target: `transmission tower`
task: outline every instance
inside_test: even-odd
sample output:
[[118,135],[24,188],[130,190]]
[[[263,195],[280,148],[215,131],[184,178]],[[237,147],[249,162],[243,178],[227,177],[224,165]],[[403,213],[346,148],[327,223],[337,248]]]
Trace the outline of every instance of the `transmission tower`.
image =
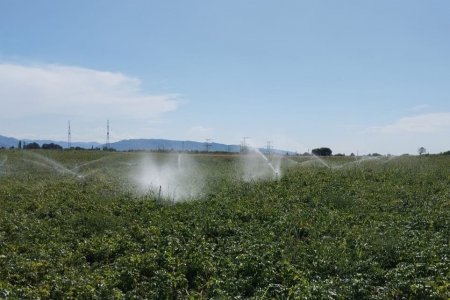
[[246,142],[250,137],[245,136],[245,137],[242,138],[241,147],[240,152],[243,153],[247,153],[248,151],[247,142]]
[[267,155],[271,155],[272,149],[273,148],[272,143],[271,141],[267,141],[267,147],[266,149]]
[[241,147],[241,153],[247,153],[248,151],[247,140],[251,137],[247,136],[245,136],[242,138]]
[[212,139],[208,138],[204,141],[206,141],[205,145],[206,149],[206,152],[209,152],[210,147],[212,146],[211,140]]
[[110,133],[109,120],[107,120],[107,129],[106,144],[106,149],[109,149],[110,147]]
[[69,150],[71,147],[71,130],[70,119],[68,122],[68,142],[67,144]]

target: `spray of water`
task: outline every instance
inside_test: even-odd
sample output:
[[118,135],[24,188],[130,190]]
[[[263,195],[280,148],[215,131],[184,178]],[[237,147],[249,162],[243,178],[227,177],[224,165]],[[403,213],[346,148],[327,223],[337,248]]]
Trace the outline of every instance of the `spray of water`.
[[318,156],[314,155],[312,155],[311,158],[314,163],[319,163],[319,164],[328,168],[331,168],[329,164],[324,160]]
[[93,165],[106,160],[110,158],[109,156],[104,156],[98,159],[97,159],[82,163],[78,165],[77,165],[71,169],[71,171],[78,172],[82,169],[89,166]]
[[198,164],[188,155],[180,154],[166,155],[158,157],[158,154],[147,154],[142,156],[137,167],[132,172],[131,178],[137,185],[139,192],[144,193],[149,193],[160,199],[170,200],[176,202],[194,198],[199,196],[204,186],[204,182],[203,173],[199,168]]
[[355,165],[359,166],[364,163],[367,162],[380,162],[382,158],[370,156],[361,156],[363,157],[358,158],[354,161],[343,164],[342,167],[352,166]]
[[8,158],[6,155],[2,155],[0,158],[0,167],[3,167],[5,164]]
[[51,169],[61,174],[66,174],[74,176],[78,178],[84,178],[84,175],[81,174],[66,167],[60,163],[47,157],[37,153],[33,152],[24,152],[24,155],[29,158],[24,158],[25,161],[32,163],[39,166]]
[[354,160],[340,164],[328,162],[321,158],[317,156],[311,155],[312,156],[301,157],[302,161],[296,161],[292,159],[287,159],[287,161],[291,166],[295,165],[307,167],[326,167],[330,169],[338,169],[354,167],[363,167],[365,163],[371,162],[372,163],[387,163],[391,161],[396,158],[394,156],[384,157],[369,156],[355,157],[355,160]]
[[6,174],[7,173],[6,170],[5,164],[6,164],[8,157],[6,155],[2,155],[0,158],[0,175]]
[[250,146],[249,149],[249,153],[242,156],[241,160],[241,164],[243,173],[242,178],[246,181],[252,181],[264,179],[278,179],[281,175],[281,165],[282,157],[278,155],[270,155],[268,156],[263,153],[256,147]]
[[257,148],[252,148],[252,150],[264,160],[273,172],[275,176],[278,176],[279,174],[279,163],[277,167],[278,168],[275,168],[272,161],[266,156]]

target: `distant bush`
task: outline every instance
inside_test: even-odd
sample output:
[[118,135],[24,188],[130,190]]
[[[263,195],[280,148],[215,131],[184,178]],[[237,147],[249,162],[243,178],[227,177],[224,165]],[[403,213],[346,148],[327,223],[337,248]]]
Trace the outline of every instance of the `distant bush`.
[[40,149],[40,145],[37,143],[36,142],[32,142],[32,143],[27,144],[23,146],[23,149]]
[[448,151],[441,153],[444,155],[450,155],[450,150]]
[[[104,146],[102,149],[104,151],[116,152],[117,150],[114,148]],[[167,152],[169,151],[165,151],[163,152]]]
[[49,149],[56,150],[60,150],[63,148],[59,145],[54,143],[49,143],[51,144],[44,144],[42,145],[42,149],[51,150]]
[[371,154],[368,155],[371,156],[377,157],[382,156],[381,154],[377,153],[373,153]]
[[312,154],[318,156],[330,156],[332,155],[332,151],[331,149],[326,147],[321,147],[323,148],[317,148],[312,150]]

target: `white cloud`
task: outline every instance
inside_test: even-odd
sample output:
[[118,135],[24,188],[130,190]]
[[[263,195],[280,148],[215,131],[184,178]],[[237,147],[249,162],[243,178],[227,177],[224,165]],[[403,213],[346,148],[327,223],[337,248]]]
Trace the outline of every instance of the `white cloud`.
[[24,65],[5,63],[0,63],[0,117],[21,117],[47,115],[56,115],[94,117],[99,119],[114,118],[139,119],[152,119],[166,112],[176,110],[180,102],[176,94],[152,95],[141,91],[141,80],[123,74],[70,66],[56,65]]
[[431,113],[419,115],[411,117],[404,117],[393,123],[384,126],[374,127],[370,128],[370,130],[376,132],[389,134],[412,133],[435,133],[450,129],[450,112],[443,112],[441,113]]

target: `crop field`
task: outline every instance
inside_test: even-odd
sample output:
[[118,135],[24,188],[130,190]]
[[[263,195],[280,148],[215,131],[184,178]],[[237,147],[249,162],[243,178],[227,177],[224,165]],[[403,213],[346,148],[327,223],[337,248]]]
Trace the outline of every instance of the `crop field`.
[[267,157],[260,153],[245,155],[202,155],[167,153],[120,153],[100,151],[29,151],[0,150],[0,298],[17,299],[248,299],[450,299],[450,156],[352,157]]

